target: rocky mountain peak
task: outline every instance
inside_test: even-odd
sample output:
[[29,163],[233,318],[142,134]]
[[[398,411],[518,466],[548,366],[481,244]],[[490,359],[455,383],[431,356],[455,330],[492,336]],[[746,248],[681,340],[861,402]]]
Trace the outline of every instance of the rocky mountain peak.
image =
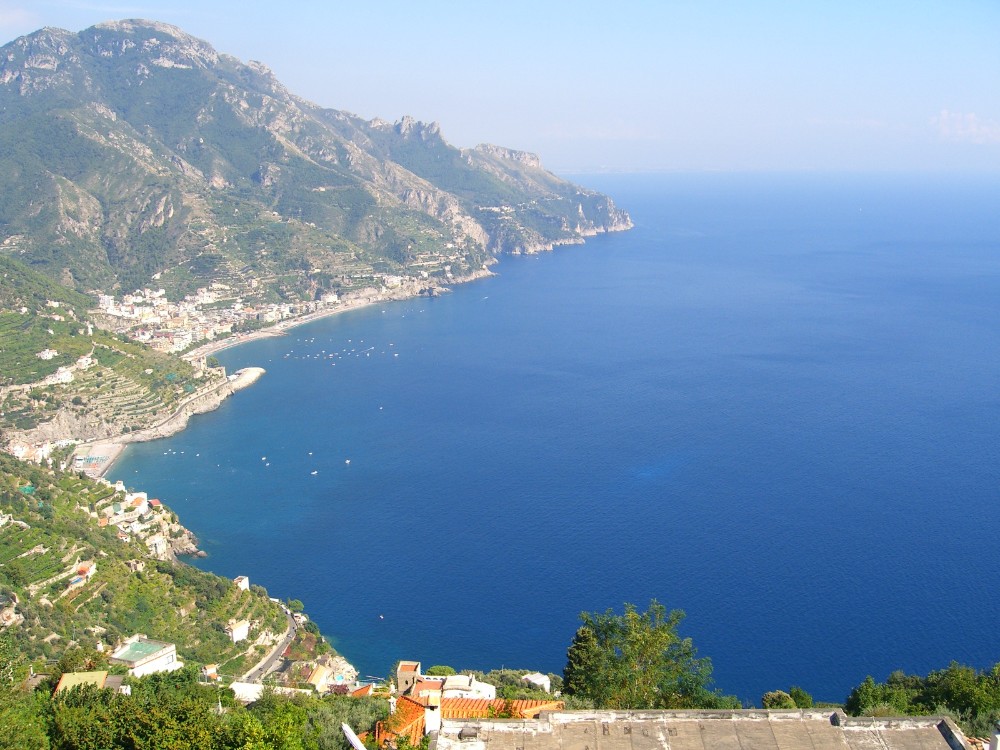
[[627,217],[603,196],[586,192],[541,170],[536,155],[490,145],[464,152],[444,141],[439,124],[406,116],[391,124],[321,107],[289,93],[265,64],[245,63],[168,24],[132,19],[99,24],[77,34],[46,28],[0,47],[0,196],[6,222],[0,223],[0,243],[17,240],[19,251],[52,278],[65,279],[81,289],[135,288],[178,267],[170,293],[180,296],[223,277],[235,287],[289,299],[330,291],[347,293],[379,271],[444,280],[481,272],[497,253],[531,251],[622,226]]
[[140,19],[129,19],[100,23],[80,33],[80,37],[90,44],[100,57],[138,57],[155,66],[185,68],[209,68],[219,63],[219,55],[214,48],[205,41],[192,36],[170,24]]
[[494,158],[517,162],[526,166],[537,168],[541,168],[541,161],[538,155],[529,152],[516,150],[490,144],[480,144],[475,147],[476,151]]
[[71,76],[65,67],[80,61],[75,52],[76,35],[62,29],[46,27],[36,32],[20,37],[7,45],[0,61],[0,84],[18,87],[20,93],[24,95],[43,90],[58,82],[69,82]]
[[440,125],[436,122],[428,123],[421,122],[410,116],[404,116],[393,125],[397,133],[405,137],[415,137],[423,140],[440,139],[441,137]]

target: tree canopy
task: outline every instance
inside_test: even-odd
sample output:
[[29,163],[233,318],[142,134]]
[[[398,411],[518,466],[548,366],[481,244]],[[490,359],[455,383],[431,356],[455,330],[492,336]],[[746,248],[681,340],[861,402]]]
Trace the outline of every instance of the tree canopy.
[[626,709],[663,708],[739,708],[737,698],[722,695],[710,687],[712,667],[709,658],[699,658],[690,638],[681,638],[676,631],[685,614],[680,610],[668,610],[654,599],[646,612],[640,613],[633,604],[625,604],[625,612],[620,615],[609,609],[603,613],[580,613],[581,623],[567,652],[567,663],[564,673],[564,693],[589,700],[598,708]]
[[953,661],[947,668],[930,672],[926,677],[907,675],[901,671],[893,672],[884,683],[878,683],[870,676],[852,690],[845,703],[845,710],[848,714],[869,716],[950,714],[957,720],[965,732],[971,736],[989,736],[1000,715],[1000,662],[988,670],[980,671]]

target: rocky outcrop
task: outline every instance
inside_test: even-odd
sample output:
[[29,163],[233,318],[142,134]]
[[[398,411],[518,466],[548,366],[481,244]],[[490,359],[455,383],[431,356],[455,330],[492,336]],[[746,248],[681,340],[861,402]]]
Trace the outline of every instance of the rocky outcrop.
[[[626,214],[604,197],[578,187],[544,170],[537,154],[486,144],[464,151],[445,142],[439,124],[405,116],[392,123],[319,107],[292,94],[259,62],[244,63],[169,24],[133,19],[100,24],[75,34],[49,28],[10,42],[0,52],[0,126],[10,131],[10,157],[0,156],[0,165],[9,175],[9,204],[0,239],[22,236],[24,259],[53,278],[69,279],[84,289],[138,288],[159,273],[169,293],[173,270],[187,263],[198,282],[177,278],[175,285],[209,285],[223,263],[201,263],[201,255],[220,256],[252,286],[263,283],[280,296],[307,297],[316,287],[315,275],[334,279],[375,274],[375,268],[399,275],[444,274],[444,267],[477,268],[492,253],[528,251],[631,225]],[[16,124],[31,120],[34,136],[21,144]],[[59,149],[37,149],[45,141],[59,144]],[[312,269],[292,278],[287,269]],[[486,215],[490,209],[510,209],[509,213]]]
[[480,144],[475,147],[475,151],[494,158],[510,161],[532,168],[541,168],[541,161],[538,155],[529,152],[516,150],[502,147],[491,144]]
[[185,428],[191,416],[217,409],[223,401],[235,392],[251,385],[265,373],[264,368],[250,367],[239,371],[222,382],[196,393],[184,400],[175,412],[166,419],[153,426],[123,435],[118,440],[123,443],[142,442],[163,438],[177,433]]

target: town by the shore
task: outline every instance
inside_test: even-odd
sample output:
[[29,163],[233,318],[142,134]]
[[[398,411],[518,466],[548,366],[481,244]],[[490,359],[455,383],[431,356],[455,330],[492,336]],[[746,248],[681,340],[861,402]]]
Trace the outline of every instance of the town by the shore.
[[[207,412],[218,407],[229,395],[251,385],[266,372],[262,367],[248,367],[230,375],[224,383],[194,394],[183,402],[170,417],[156,425],[137,431],[78,445],[73,454],[74,467],[95,478],[105,477],[130,443],[154,440],[172,435],[183,430],[192,414]],[[414,288],[387,289],[376,294],[345,299],[334,305],[280,321],[271,326],[210,341],[181,355],[188,362],[197,362],[222,351],[260,339],[284,335],[294,328],[328,317],[386,302],[415,298],[420,295]],[[464,283],[491,276],[493,272],[484,267],[468,275],[453,279],[453,283]],[[450,291],[448,287],[436,287],[433,291],[434,296]]]

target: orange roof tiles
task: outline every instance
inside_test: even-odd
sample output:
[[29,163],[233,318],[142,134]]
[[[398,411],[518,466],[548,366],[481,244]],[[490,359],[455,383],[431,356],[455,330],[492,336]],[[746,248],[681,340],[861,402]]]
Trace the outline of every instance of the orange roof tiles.
[[[565,706],[564,701],[526,700],[507,701],[503,699],[489,700],[482,699],[448,698],[441,701],[441,718],[446,719],[479,718],[497,717],[509,711],[516,718],[536,718],[540,712],[564,710]],[[411,744],[417,745],[423,737],[425,728],[425,704],[419,699],[403,696],[398,699],[395,712],[387,720],[376,725],[375,739],[377,744],[382,746],[391,741],[401,737],[407,738]]]
[[443,689],[444,679],[422,679],[414,684],[407,693],[412,696],[417,696],[424,691],[439,692]]
[[503,699],[488,700],[484,699],[454,698],[444,698],[441,704],[441,712],[442,718],[456,719],[465,718],[485,718],[502,714],[508,711],[513,714],[513,718],[534,718],[542,711],[562,710],[565,705],[563,701],[529,700],[517,700],[507,701]]
[[406,696],[402,696],[398,699],[395,712],[385,721],[376,723],[376,743],[383,746],[388,742],[399,737],[406,737],[413,746],[418,745],[423,736],[425,727],[424,706]]

